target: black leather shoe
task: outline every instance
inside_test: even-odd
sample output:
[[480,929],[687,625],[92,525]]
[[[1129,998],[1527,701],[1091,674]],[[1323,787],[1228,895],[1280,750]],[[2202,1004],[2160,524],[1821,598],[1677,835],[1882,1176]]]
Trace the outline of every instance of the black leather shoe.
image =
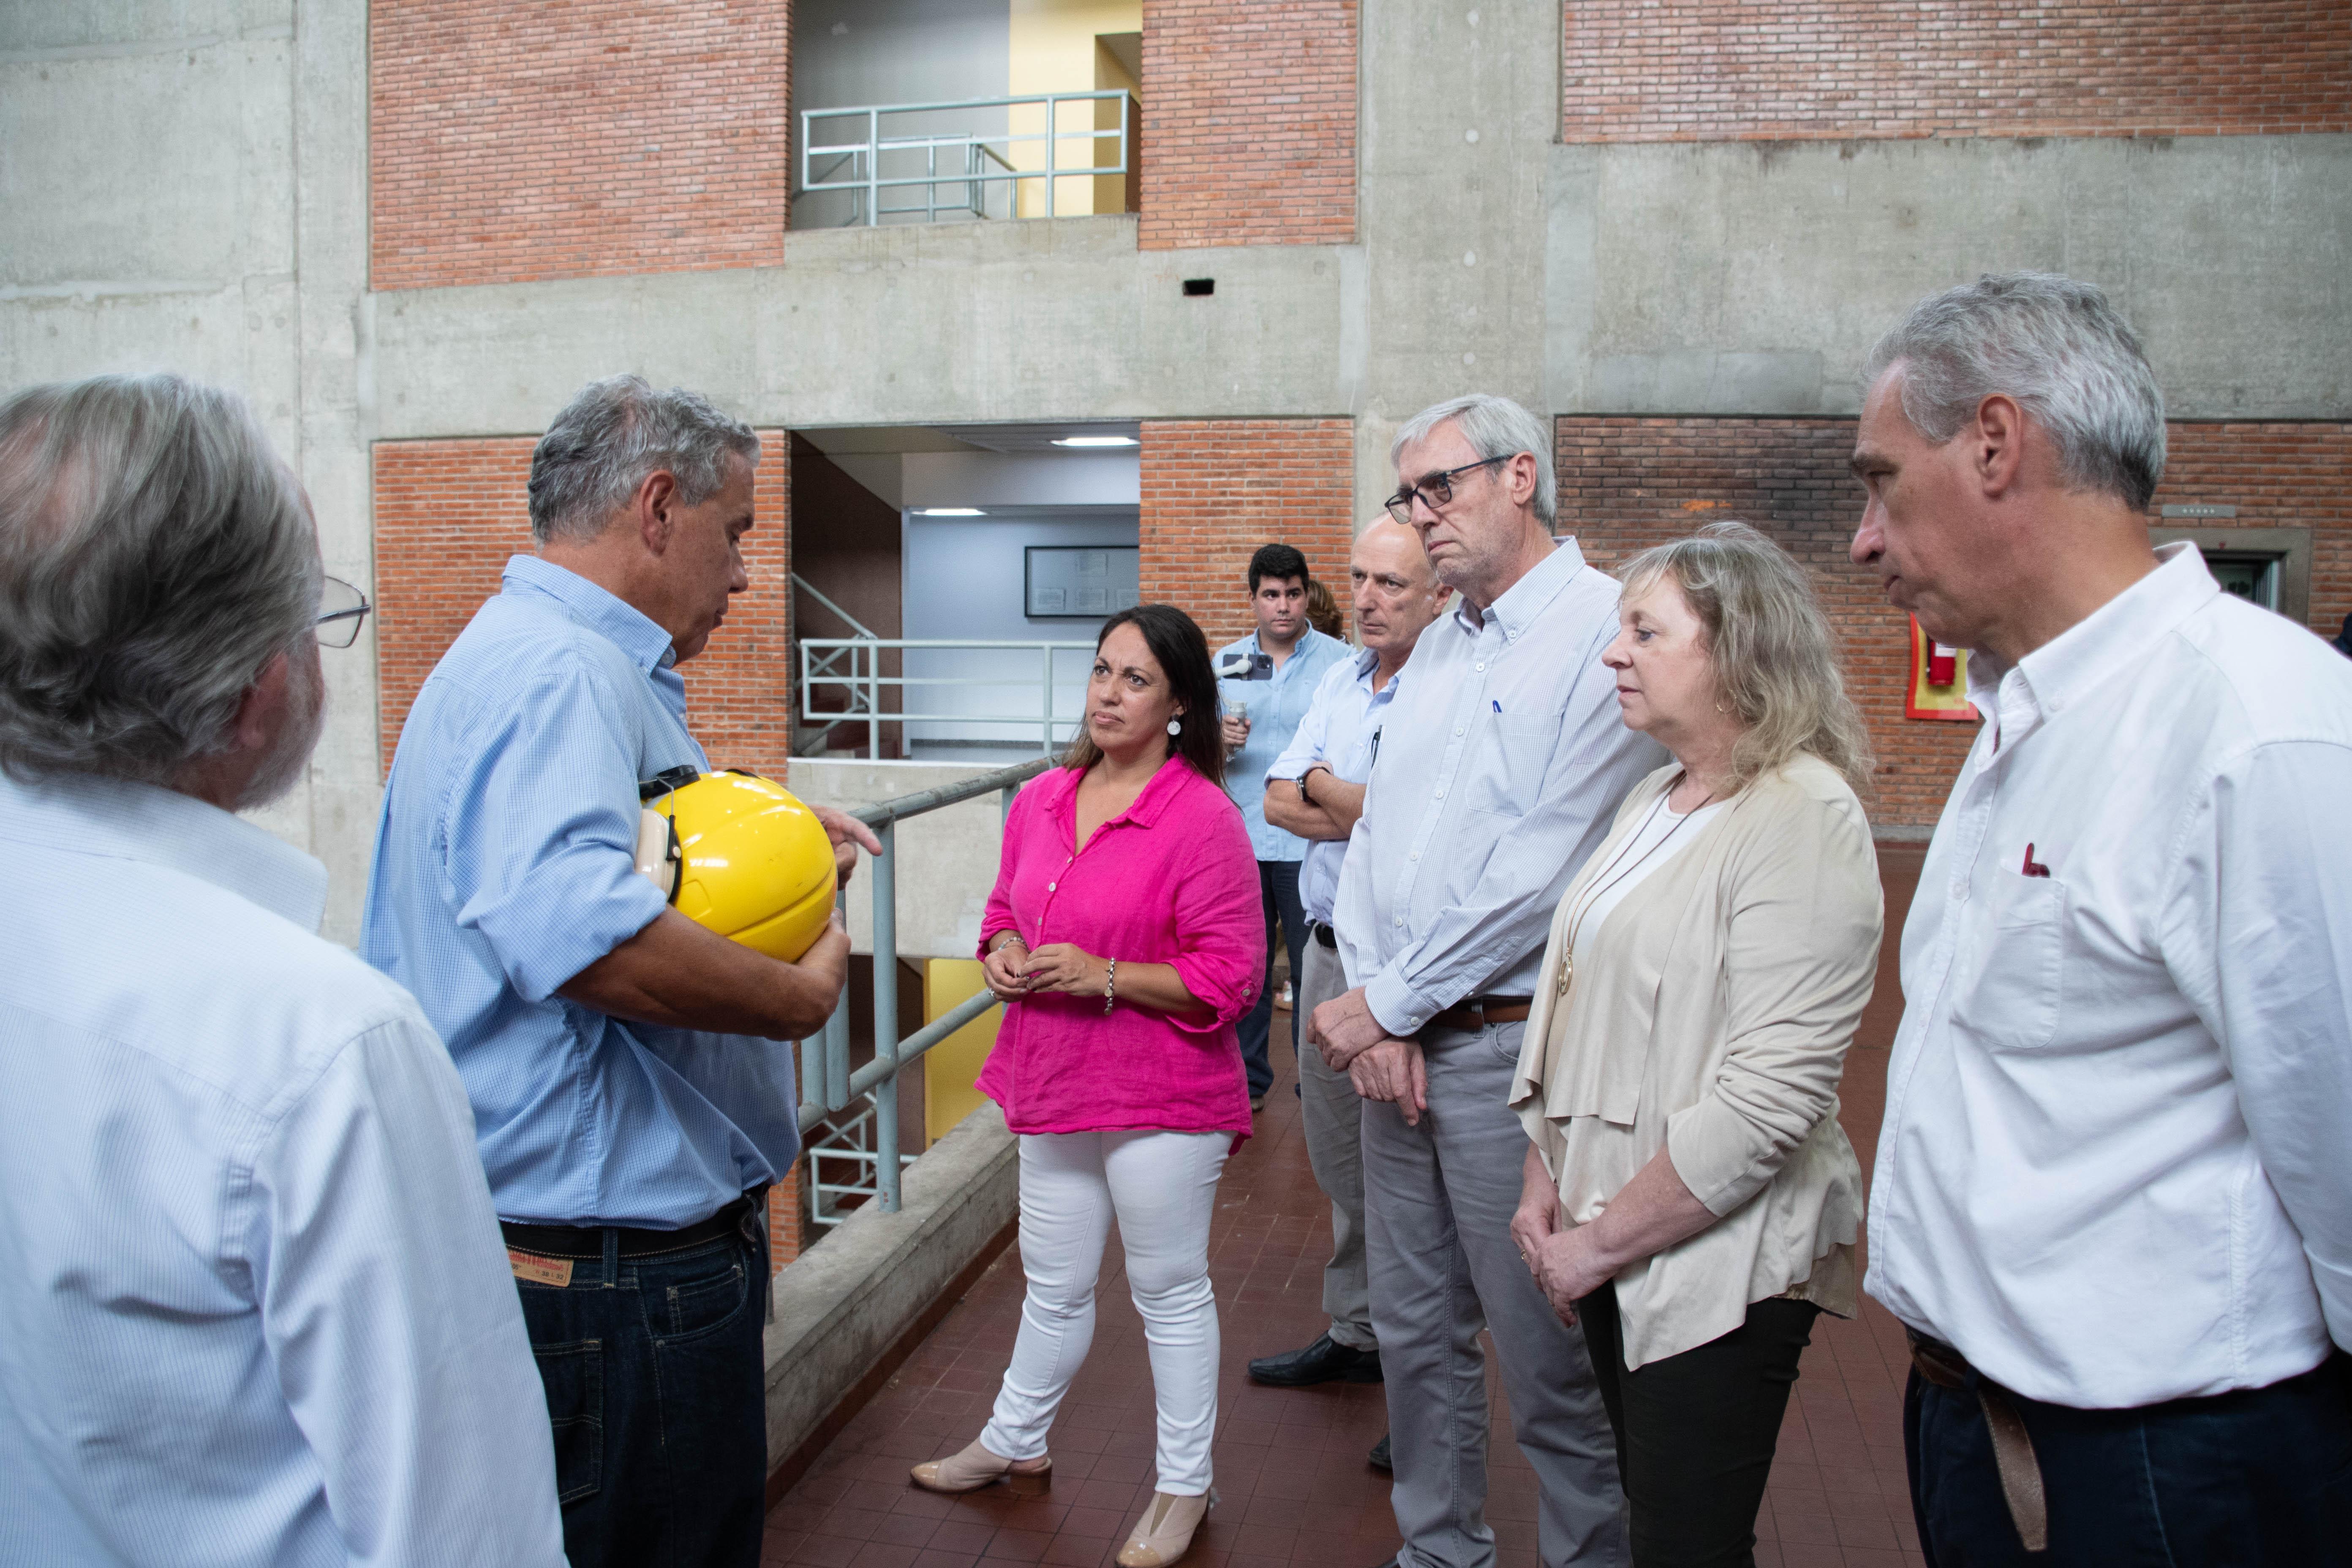
[[1385,1433],[1379,1443],[1370,1451],[1368,1461],[1374,1468],[1385,1472],[1393,1473],[1390,1435]]
[[1272,1386],[1300,1387],[1338,1380],[1360,1384],[1381,1383],[1382,1373],[1378,1350],[1360,1351],[1339,1344],[1327,1332],[1307,1347],[1290,1352],[1251,1360],[1247,1373],[1253,1381]]

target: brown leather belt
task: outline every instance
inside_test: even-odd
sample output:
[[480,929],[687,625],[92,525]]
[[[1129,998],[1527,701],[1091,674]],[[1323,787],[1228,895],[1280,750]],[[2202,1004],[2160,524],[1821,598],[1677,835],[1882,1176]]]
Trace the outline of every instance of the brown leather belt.
[[1977,1372],[1954,1347],[1906,1329],[1913,1365],[1923,1379],[1937,1388],[1965,1393],[1970,1375],[1988,1428],[2000,1481],[2012,1521],[2026,1552],[2047,1551],[2047,1504],[2042,1474],[2029,1433],[2011,1399],[2011,1392]]
[[[764,1188],[733,1202],[705,1220],[672,1232],[617,1226],[620,1256],[640,1258],[680,1251],[739,1233],[757,1203],[764,1198]],[[500,1220],[500,1228],[509,1247],[542,1257],[592,1259],[602,1258],[604,1228],[535,1226]]]
[[1531,1013],[1531,997],[1491,996],[1469,999],[1433,1016],[1424,1026],[1424,1030],[1438,1029],[1475,1032],[1492,1026],[1526,1021]]

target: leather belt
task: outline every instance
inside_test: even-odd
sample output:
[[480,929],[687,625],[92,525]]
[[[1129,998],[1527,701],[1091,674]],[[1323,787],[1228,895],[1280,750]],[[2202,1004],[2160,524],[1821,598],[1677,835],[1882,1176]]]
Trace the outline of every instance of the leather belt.
[[677,1230],[655,1230],[626,1227],[581,1227],[538,1226],[500,1220],[501,1231],[508,1247],[539,1256],[586,1259],[603,1257],[603,1238],[606,1228],[617,1229],[622,1257],[647,1257],[680,1251],[741,1232],[745,1217],[764,1196],[764,1191],[738,1199],[705,1220]]
[[1906,1329],[1912,1363],[1918,1374],[1930,1384],[1948,1391],[1966,1392],[1971,1376],[1989,1432],[1999,1479],[2011,1516],[2026,1552],[2040,1552],[2048,1550],[2047,1507],[2043,1480],[2029,1432],[2016,1408],[2010,1392],[1976,1370],[1954,1347]]
[[1307,931],[1314,940],[1328,949],[1336,950],[1336,932],[1331,925],[1309,920],[1307,923]]
[[1526,1021],[1531,1011],[1531,997],[1490,996],[1471,998],[1433,1016],[1424,1026],[1424,1030],[1440,1029],[1476,1032],[1491,1026]]

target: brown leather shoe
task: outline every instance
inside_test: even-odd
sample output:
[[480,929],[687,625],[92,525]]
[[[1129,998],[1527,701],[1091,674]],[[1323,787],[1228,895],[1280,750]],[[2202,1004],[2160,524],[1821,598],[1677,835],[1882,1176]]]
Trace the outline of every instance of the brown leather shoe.
[[976,1439],[960,1452],[946,1458],[914,1465],[909,1479],[918,1487],[936,1492],[956,1494],[971,1492],[1001,1482],[1016,1497],[1043,1496],[1050,1488],[1051,1457],[1015,1461],[995,1455]]
[[1121,1568],[1167,1568],[1180,1560],[1189,1549],[1195,1531],[1216,1500],[1213,1490],[1202,1496],[1187,1496],[1156,1492],[1116,1558]]

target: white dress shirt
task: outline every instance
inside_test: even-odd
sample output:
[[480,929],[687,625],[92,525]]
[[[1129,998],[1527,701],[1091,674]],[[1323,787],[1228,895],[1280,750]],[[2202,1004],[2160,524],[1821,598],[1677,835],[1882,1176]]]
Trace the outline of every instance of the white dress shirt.
[[[1371,686],[1379,655],[1366,648],[1328,668],[1290,743],[1265,773],[1266,782],[1297,780],[1318,763],[1347,784],[1364,784],[1376,755],[1381,725],[1402,681],[1402,669],[1376,692]],[[1300,869],[1299,895],[1306,916],[1318,924],[1332,926],[1338,882],[1349,841],[1339,838],[1308,841]]]
[[1989,1376],[2032,1398],[2084,1408],[2119,1408],[2267,1384],[2308,1370],[2352,1337],[2352,665],[2304,628],[2220,592],[2196,551],[2184,543],[2125,594],[2009,669],[1980,653],[1969,661],[1972,697],[1987,718],[1938,823],[1902,940],[1905,1016],[1894,1050],[1869,1216],[1869,1290],[1908,1324],[1953,1344]]
[[32,785],[0,779],[0,1564],[559,1564],[563,1557],[546,1407],[456,1070],[408,994],[315,932],[327,889],[323,867],[251,824],[172,791],[84,776]]
[[1432,1016],[1473,995],[1531,995],[1554,909],[1570,879],[1608,833],[1618,805],[1635,783],[1667,760],[1662,747],[1623,726],[1612,674],[1599,659],[1618,631],[1619,583],[1586,564],[1573,541],[1564,542],[1481,613],[1464,598],[1423,632],[1399,679],[1404,683],[1382,724],[1382,744],[1343,867],[1333,921],[1349,985],[1362,987],[1371,1016],[1396,1037],[1415,1034]]

